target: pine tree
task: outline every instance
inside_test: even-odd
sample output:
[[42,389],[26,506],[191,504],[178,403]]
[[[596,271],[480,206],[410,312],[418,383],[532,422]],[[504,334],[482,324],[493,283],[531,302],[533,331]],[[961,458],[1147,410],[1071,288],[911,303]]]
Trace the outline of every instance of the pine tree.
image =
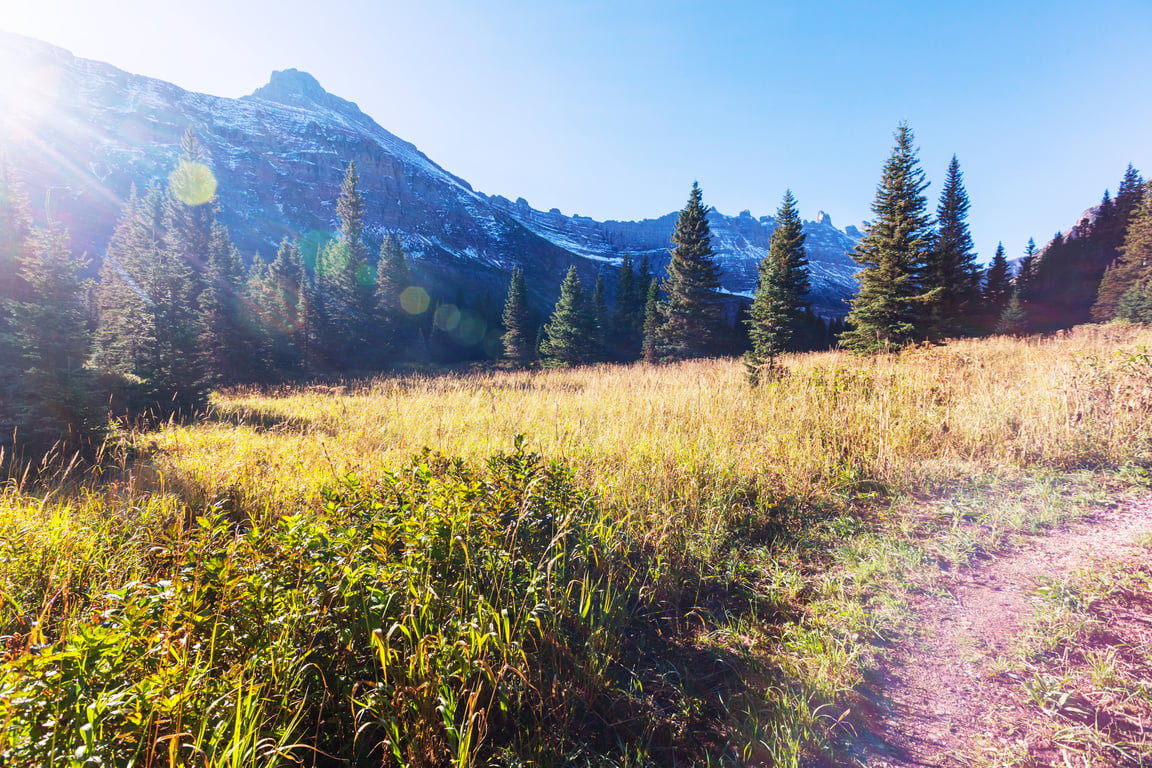
[[1106,271],[1101,281],[1096,301],[1092,308],[1092,319],[1097,322],[1105,322],[1119,316],[1120,301],[1134,286],[1152,276],[1152,183],[1142,188],[1143,192],[1130,216],[1121,255]]
[[384,365],[398,361],[408,347],[414,334],[414,328],[400,302],[401,293],[411,284],[411,276],[407,258],[398,238],[393,234],[389,234],[382,244],[379,256],[375,289],[375,306],[374,345],[377,351],[378,364]]
[[860,285],[845,322],[852,327],[839,338],[843,346],[857,352],[870,352],[904,345],[924,335],[926,310],[937,297],[938,292],[924,290],[920,282],[934,245],[930,218],[927,213],[924,192],[928,186],[918,160],[912,130],[903,122],[895,135],[896,144],[885,166],[872,208],[877,217],[855,249],[853,259],[864,268],[856,275]]
[[520,267],[515,267],[512,273],[506,301],[503,309],[502,320],[505,331],[502,337],[503,357],[518,366],[525,366],[531,363],[535,356],[536,345],[531,332],[530,319],[526,286],[523,271]]
[[643,325],[644,308],[646,307],[651,285],[654,280],[654,276],[651,267],[649,256],[646,252],[642,257],[636,272],[636,292],[637,302],[641,309],[640,313],[641,317],[640,325]]
[[637,294],[638,286],[631,253],[624,253],[616,290],[616,302],[612,316],[611,333],[613,355],[615,359],[623,361],[636,359],[639,355],[643,320],[643,298]]
[[[1027,244],[1016,275],[1014,281],[1015,292],[1018,296],[1019,301],[1026,306],[1035,301],[1037,297],[1037,273],[1039,265],[1039,253],[1033,238],[1030,238]],[[1049,249],[1058,248],[1063,240],[1058,232]]]
[[1028,326],[1027,313],[1019,297],[1019,290],[1014,290],[999,319],[996,329],[998,333],[1006,335],[1021,335],[1027,332]]
[[660,351],[659,346],[661,331],[661,318],[658,286],[654,280],[649,280],[648,285],[648,290],[645,308],[642,347],[642,358],[649,363],[657,363],[660,359]]
[[1139,172],[1129,163],[1121,180],[1115,202],[1117,218],[1123,228],[1127,229],[1133,213],[1140,204],[1145,192],[1144,182]]
[[595,351],[593,346],[595,330],[592,312],[577,273],[575,265],[569,268],[561,287],[560,296],[553,313],[544,330],[544,338],[541,347],[541,357],[546,367],[578,366],[594,361]]
[[200,316],[200,355],[205,369],[206,383],[235,383],[249,377],[254,370],[254,338],[251,327],[243,317],[246,308],[243,299],[246,277],[242,258],[233,248],[226,229],[218,222],[219,208],[215,180],[207,153],[190,127],[182,138],[182,157],[169,178],[163,206],[162,246],[166,260],[183,262],[187,269],[188,293]]
[[707,207],[703,205],[700,186],[694,182],[686,207],[680,212],[672,236],[671,260],[668,267],[668,277],[662,288],[668,299],[663,303],[660,344],[662,356],[677,359],[699,357],[714,353],[721,342],[721,328],[724,324],[723,305],[719,295],[720,270],[713,257]]
[[308,279],[299,249],[294,242],[285,237],[279,245],[276,257],[267,269],[267,274],[260,287],[258,302],[269,338],[271,367],[283,377],[295,378],[304,374],[306,363],[308,306]]
[[[9,314],[10,302],[18,300],[27,292],[20,288],[19,274],[20,259],[27,248],[31,222],[29,203],[18,180],[13,173],[5,157],[0,154],[0,392],[15,392],[23,374],[19,362],[20,354],[11,331]],[[8,433],[9,425],[16,423],[15,400],[0,396],[0,445],[13,436]]]
[[218,199],[215,194],[216,185],[207,154],[190,127],[182,138],[183,154],[176,168],[170,176],[167,190],[163,197],[163,217],[162,236],[163,246],[173,258],[181,259],[189,270],[190,292],[197,302],[204,287],[219,209]]
[[340,220],[340,238],[329,243],[318,255],[316,289],[323,303],[323,327],[318,329],[322,349],[326,350],[330,367],[345,370],[364,363],[369,345],[368,331],[372,316],[374,278],[369,264],[367,248],[363,241],[363,222],[364,200],[358,188],[358,177],[354,162],[350,162],[345,172],[337,205],[337,214]]
[[954,154],[948,168],[937,211],[937,228],[934,247],[930,253],[925,272],[924,289],[938,291],[938,297],[931,306],[932,311],[930,333],[937,338],[955,336],[972,330],[979,297],[979,274],[973,242],[966,222],[970,205],[957,159]]
[[760,262],[757,291],[750,311],[749,333],[752,349],[745,358],[751,384],[756,385],[763,368],[770,373],[774,370],[776,357],[791,348],[793,338],[804,323],[806,311],[811,310],[806,298],[811,289],[802,223],[791,190],[787,190],[777,213],[777,222],[771,238],[768,255]]
[[164,246],[165,200],[159,189],[152,187],[141,198],[133,190],[108,247],[97,290],[99,312],[94,359],[97,369],[124,377],[134,408],[163,418],[172,413],[187,414],[207,404],[208,377],[199,345],[202,329],[196,299],[198,295],[192,269],[184,256]]
[[46,451],[57,442],[73,450],[88,445],[99,435],[101,425],[91,394],[91,376],[85,365],[92,348],[84,297],[87,285],[78,277],[86,265],[86,260],[74,256],[68,246],[68,235],[61,226],[50,223],[44,228],[33,230],[28,247],[21,250],[17,266],[26,291],[21,299],[7,299],[6,305],[10,318],[11,337],[20,356],[19,386],[7,391],[16,394],[25,410],[20,421],[20,443],[39,452]]
[[242,316],[250,349],[251,359],[246,366],[249,374],[254,380],[269,381],[277,381],[283,378],[283,372],[278,369],[273,358],[273,326],[267,305],[266,296],[269,289],[269,266],[259,252],[255,252],[239,295],[243,310]]
[[256,342],[252,330],[254,326],[245,302],[247,274],[241,255],[231,242],[227,230],[214,221],[199,301],[201,332],[199,342],[209,381],[213,384],[234,384],[248,379],[256,373]]
[[984,282],[983,294],[985,325],[988,330],[992,330],[996,328],[1000,318],[1012,295],[1011,269],[1006,257],[1003,245],[999,242]]

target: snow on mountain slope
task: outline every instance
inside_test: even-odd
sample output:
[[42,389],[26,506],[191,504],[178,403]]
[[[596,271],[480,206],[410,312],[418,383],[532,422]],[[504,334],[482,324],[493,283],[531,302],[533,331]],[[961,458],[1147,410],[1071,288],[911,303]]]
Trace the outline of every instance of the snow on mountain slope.
[[[208,152],[217,178],[221,217],[241,251],[270,256],[281,238],[302,236],[314,243],[336,228],[335,202],[347,162],[355,161],[366,203],[366,233],[375,245],[388,231],[397,233],[435,286],[448,291],[457,284],[501,296],[512,265],[521,264],[538,303],[545,304],[556,294],[562,274],[575,262],[587,279],[618,264],[624,253],[648,254],[658,275],[666,262],[675,213],[639,222],[597,221],[588,218],[534,210],[525,201],[486,196],[432,161],[412,144],[390,133],[349,101],[328,93],[310,74],[291,69],[273,73],[268,84],[237,100],[189,92],[167,82],[129,73],[28,38],[0,32],[0,63],[7,84],[0,87],[0,145],[21,177],[38,213],[69,225],[75,249],[99,259],[131,186],[163,182],[178,160],[181,136],[191,126]],[[753,218],[747,211],[733,218],[712,211],[714,249],[724,273],[725,290],[749,296],[755,290],[756,266],[766,253],[774,221],[769,217]],[[816,307],[823,315],[843,314],[845,298],[853,292],[856,267],[846,255],[857,238],[835,228],[823,215],[806,224]]]

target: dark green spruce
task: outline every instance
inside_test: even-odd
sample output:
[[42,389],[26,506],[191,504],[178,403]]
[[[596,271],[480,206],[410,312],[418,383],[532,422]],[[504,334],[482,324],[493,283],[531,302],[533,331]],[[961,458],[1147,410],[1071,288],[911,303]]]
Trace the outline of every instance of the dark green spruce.
[[21,298],[8,300],[11,336],[20,352],[18,387],[10,391],[23,408],[15,443],[40,455],[57,445],[69,451],[95,447],[103,426],[92,391],[92,375],[85,365],[92,349],[84,298],[88,283],[79,277],[87,261],[73,255],[68,244],[68,235],[63,226],[49,222],[45,227],[32,229],[27,248],[22,248],[18,262],[19,277],[26,290]]
[[927,291],[936,291],[936,298],[931,304],[929,335],[937,339],[969,334],[976,330],[978,308],[980,304],[980,272],[967,222],[970,205],[957,158],[954,154],[949,165],[937,210],[935,246],[930,252],[924,275],[923,288]]
[[326,357],[327,366],[333,370],[347,370],[363,366],[368,356],[369,339],[368,329],[373,316],[374,276],[368,261],[368,251],[363,239],[364,198],[358,187],[359,178],[354,162],[350,162],[345,171],[336,208],[340,224],[339,236],[320,251],[317,258],[316,287],[322,310],[320,321],[317,325],[318,339],[317,354]]
[[1097,297],[1092,309],[1092,319],[1097,322],[1104,322],[1120,316],[1120,304],[1124,296],[1137,285],[1152,276],[1152,184],[1140,186],[1135,205],[1130,212],[1127,229],[1120,257],[1110,265],[1102,278]]
[[569,269],[561,286],[560,296],[550,320],[544,328],[544,336],[541,346],[541,357],[546,367],[562,367],[583,365],[595,361],[596,351],[594,345],[595,330],[593,314],[574,264]]
[[765,372],[771,375],[775,368],[777,357],[791,348],[793,338],[804,323],[810,306],[806,298],[811,288],[802,222],[791,190],[787,190],[777,213],[776,227],[772,234],[768,255],[760,262],[757,291],[749,313],[749,333],[751,348],[745,357],[750,381],[754,386]]
[[716,353],[727,336],[723,305],[719,293],[721,273],[713,254],[710,229],[707,217],[708,209],[702,202],[702,195],[698,184],[694,182],[685,208],[680,212],[672,234],[671,259],[668,268],[668,276],[661,287],[667,298],[661,306],[662,314],[659,345],[661,356],[670,359],[681,359],[701,357]]
[[983,303],[984,330],[990,332],[995,330],[1001,316],[1013,293],[1011,272],[1002,243],[999,243],[987,272],[985,276],[982,295]]
[[535,358],[535,340],[531,326],[526,285],[523,270],[519,267],[514,267],[512,274],[502,316],[504,331],[502,338],[503,358],[518,366],[528,366]]
[[165,197],[155,185],[140,196],[132,191],[107,249],[96,295],[99,313],[93,363],[98,370],[121,379],[115,389],[130,415],[148,414],[161,419],[173,414],[188,415],[206,405],[210,378],[200,345],[203,328],[199,304],[198,282],[185,252],[165,246]]
[[408,352],[413,343],[416,329],[401,304],[401,295],[411,284],[411,272],[406,255],[397,236],[390,233],[382,242],[376,273],[374,309],[374,320],[370,334],[375,362],[378,368],[394,364],[409,356]]
[[851,302],[851,310],[845,321],[851,327],[840,336],[841,345],[853,351],[863,353],[898,348],[923,337],[931,304],[936,300],[939,291],[925,290],[920,282],[934,247],[933,229],[924,194],[928,184],[920,167],[912,131],[906,123],[902,123],[895,134],[896,142],[891,155],[885,164],[872,209],[875,219],[853,253],[854,260],[864,268],[857,275],[859,290]]

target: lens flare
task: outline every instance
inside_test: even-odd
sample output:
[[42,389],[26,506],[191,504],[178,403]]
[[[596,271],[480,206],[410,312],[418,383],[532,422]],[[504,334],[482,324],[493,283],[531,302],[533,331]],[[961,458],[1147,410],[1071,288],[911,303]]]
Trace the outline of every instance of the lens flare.
[[174,196],[182,202],[190,206],[197,206],[205,204],[212,200],[215,195],[217,184],[216,178],[210,168],[202,163],[188,160],[182,160],[179,165],[172,173],[169,178],[169,187]]
[[436,327],[442,330],[451,332],[457,328],[461,318],[461,312],[454,304],[443,304],[436,309],[433,320]]
[[320,252],[334,239],[331,234],[318,230],[311,230],[302,237],[299,247],[302,260],[308,269],[315,272],[317,268]]
[[428,309],[429,303],[429,297],[426,291],[422,288],[418,286],[409,286],[402,291],[399,298],[402,309],[409,314],[414,315],[418,315],[423,313]]
[[466,311],[460,314],[459,320],[455,328],[451,333],[453,340],[464,346],[474,346],[482,340],[487,330],[487,324],[481,317],[470,311]]

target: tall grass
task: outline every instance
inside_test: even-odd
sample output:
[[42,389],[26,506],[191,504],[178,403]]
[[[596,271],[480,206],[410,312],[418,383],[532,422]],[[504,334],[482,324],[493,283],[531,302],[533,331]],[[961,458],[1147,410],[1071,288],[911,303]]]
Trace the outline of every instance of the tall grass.
[[[874,641],[892,633],[902,606],[885,582],[950,552],[958,559],[973,546],[960,506],[944,543],[923,546],[918,522],[885,518],[887,494],[929,494],[1034,472],[1152,465],[1152,330],[1120,326],[1084,329],[1050,338],[965,341],[866,359],[834,353],[785,356],[786,376],[750,390],[737,360],[380,379],[344,387],[219,392],[205,421],[121,436],[136,460],[108,470],[98,481],[44,493],[15,475],[0,498],[0,753],[17,762],[92,765],[96,749],[132,765],[408,764],[759,764],[794,765],[852,725],[848,713]],[[537,455],[563,459],[571,474]]]
[[485,457],[525,433],[534,449],[550,456],[562,456],[617,514],[633,516],[647,535],[659,538],[686,530],[705,535],[753,498],[820,504],[878,483],[894,489],[931,488],[977,474],[1010,472],[1031,467],[1072,468],[1148,461],[1152,444],[1152,330],[1122,326],[1085,328],[1053,338],[975,340],[909,350],[896,356],[856,357],[835,353],[785,356],[788,377],[750,390],[737,360],[704,360],[672,366],[604,366],[567,371],[538,371],[374,380],[335,397],[323,388],[280,391],[239,390],[222,393],[215,398],[216,423],[164,428],[153,436],[160,450],[155,463],[167,482],[215,497],[271,509],[314,497],[320,487],[348,471],[375,472],[395,466],[424,446],[470,458]]

